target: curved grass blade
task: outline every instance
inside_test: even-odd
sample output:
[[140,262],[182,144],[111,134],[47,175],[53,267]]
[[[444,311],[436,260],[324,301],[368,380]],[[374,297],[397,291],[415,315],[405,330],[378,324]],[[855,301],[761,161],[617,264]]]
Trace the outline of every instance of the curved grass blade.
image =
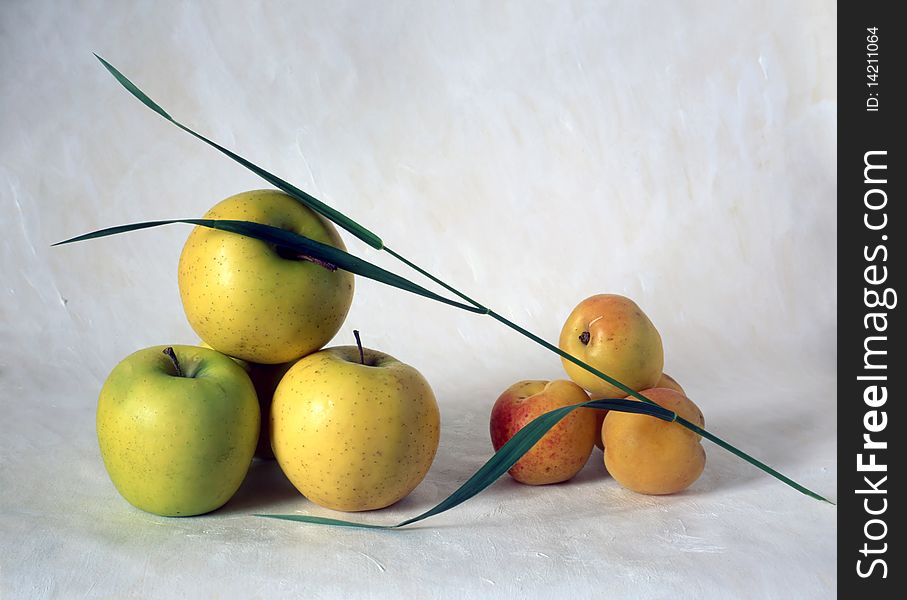
[[402,277],[339,249],[290,231],[254,222],[237,220],[203,219],[172,219],[137,223],[112,227],[81,235],[53,244],[55,246],[104,237],[159,226],[177,223],[193,224],[247,236],[320,260],[352,273],[470,312],[482,314],[480,309],[451,300],[424,288]]
[[489,459],[484,465],[459,488],[441,502],[429,510],[394,525],[377,525],[313,516],[302,515],[258,514],[253,516],[315,524],[376,529],[397,529],[418,522],[451,509],[470,499],[488,487],[507,471],[551,429],[562,419],[575,410],[583,407],[648,415],[667,421],[673,421],[678,417],[675,413],[656,404],[648,404],[626,399],[613,399],[609,400],[593,400],[552,410],[539,416],[522,428]]
[[381,238],[366,228],[335,209],[329,206],[286,181],[274,175],[253,163],[189,128],[177,121],[133,83],[102,57],[93,54],[122,86],[145,105],[181,129],[219,151],[258,175],[279,189],[285,192],[371,246],[379,250],[384,246]]
[[[638,393],[622,383],[561,350],[532,333],[489,309],[384,245],[379,237],[343,214],[289,183],[179,123],[107,61],[95,54],[104,67],[132,94],[144,104],[178,127],[216,149],[343,228],[376,249],[384,250],[405,264],[462,299],[478,310],[471,311],[487,314],[512,329],[626,392],[631,396],[645,402],[650,402]],[[830,504],[834,503],[804,487],[758,460],[704,429],[696,428],[701,430],[703,436],[725,449],[802,493]],[[442,302],[463,308],[462,305],[443,298]]]
[[[834,505],[831,501],[782,474],[768,465],[686,419],[678,417],[675,422],[697,433],[773,477],[802,493],[815,499]],[[489,311],[489,316],[516,330],[542,346],[617,387],[633,398],[651,404],[655,404],[639,392],[589,365],[541,338],[517,325],[493,311]]]
[[[627,393],[627,395],[645,403],[654,404],[651,400],[614,378],[595,368],[547,341],[479,303],[441,280],[388,247],[384,250],[411,268],[477,308],[485,310],[489,316],[547,349]],[[712,442],[796,490],[812,498],[834,505],[835,503],[800,484],[714,434],[684,419],[678,417],[677,422],[683,426],[701,435]]]

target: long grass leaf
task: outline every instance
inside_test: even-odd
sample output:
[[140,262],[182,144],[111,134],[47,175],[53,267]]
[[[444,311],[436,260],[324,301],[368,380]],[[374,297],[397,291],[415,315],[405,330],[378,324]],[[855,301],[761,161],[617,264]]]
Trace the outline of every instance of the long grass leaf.
[[290,195],[376,249],[384,247],[381,238],[360,224],[293,185],[182,124],[175,119],[111,64],[96,54],[94,55],[101,63],[122,86],[145,105],[181,129],[219,151],[258,175],[279,189]]
[[[716,435],[693,423],[678,417],[677,422],[681,425],[701,435],[766,473],[802,493],[813,498],[831,504],[835,504],[826,498],[798,483],[745,452],[725,441]],[[532,333],[517,325],[493,311],[489,311],[489,316],[509,326],[547,349],[617,387],[635,399],[650,404],[655,404],[639,392],[630,388],[621,382],[582,361]]]
[[339,249],[290,231],[250,221],[211,219],[172,219],[137,223],[112,227],[81,235],[53,244],[55,246],[105,237],[148,228],[177,223],[193,224],[247,236],[294,252],[300,255],[311,257],[358,275],[440,302],[471,312],[483,314],[481,309],[454,301],[424,288],[402,277]]
[[470,499],[491,485],[531,449],[552,428],[570,413],[579,408],[591,408],[649,415],[667,421],[673,421],[678,417],[675,413],[655,404],[645,404],[635,400],[619,399],[593,400],[555,409],[537,417],[520,430],[459,488],[438,504],[425,512],[394,525],[384,525],[366,524],[343,520],[303,515],[257,514],[261,517],[315,524],[368,528],[373,529],[397,529],[423,520],[451,509]]
[[807,488],[736,447],[714,434],[697,425],[678,416],[676,420],[677,423],[695,432],[719,446],[758,468],[764,472],[781,481],[798,491],[817,500],[833,505],[836,503]]
[[[408,266],[468,303],[477,312],[487,314],[512,329],[626,392],[632,397],[645,402],[650,401],[626,385],[549,343],[533,333],[492,311],[463,293],[386,246],[379,237],[345,215],[282,179],[192,130],[173,119],[168,113],[107,61],[95,54],[98,59],[123,87],[148,107],[178,127],[221,152],[327,218],[373,247],[387,252]],[[701,428],[696,427],[703,436],[786,484],[811,497],[832,504],[829,500],[801,485],[715,435]],[[463,308],[463,305],[439,296],[444,303]],[[693,429],[693,424],[683,426]]]

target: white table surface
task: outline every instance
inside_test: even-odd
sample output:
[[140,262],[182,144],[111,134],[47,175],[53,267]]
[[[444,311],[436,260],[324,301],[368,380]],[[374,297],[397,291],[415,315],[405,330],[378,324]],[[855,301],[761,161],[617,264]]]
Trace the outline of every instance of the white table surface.
[[[599,450],[574,482],[533,489],[504,478],[471,502],[405,531],[383,532],[328,528],[254,518],[253,511],[339,516],[300,497],[272,462],[255,463],[239,493],[221,510],[198,518],[170,519],[142,513],[118,497],[101,464],[93,423],[97,392],[110,369],[128,353],[148,345],[196,341],[180,310],[175,262],[189,228],[177,226],[61,248],[49,244],[95,228],[134,221],[200,215],[220,198],[265,184],[153,114],[125,93],[90,55],[96,51],[122,69],[173,114],[372,227],[394,248],[506,315],[553,341],[565,316],[583,297],[600,292],[624,293],[640,302],[666,341],[666,367],[703,409],[709,428],[821,493],[836,497],[835,14],[833,2],[773,2],[379,3],[103,3],[5,2],[0,5],[0,261],[3,299],[0,308],[0,597],[5,598],[827,598],[835,593],[836,509],[791,490],[710,444],[705,474],[688,491],[672,497],[646,497],[623,490],[604,473]],[[360,279],[352,312],[336,343],[350,343],[354,326],[366,342],[422,370],[435,389],[442,411],[442,442],[431,472],[413,494],[392,508],[359,516],[367,522],[392,523],[431,507],[463,482],[491,453],[486,421],[495,396],[518,379],[564,377],[557,358],[487,318],[476,317]],[[403,273],[403,267],[346,235],[349,250]]]

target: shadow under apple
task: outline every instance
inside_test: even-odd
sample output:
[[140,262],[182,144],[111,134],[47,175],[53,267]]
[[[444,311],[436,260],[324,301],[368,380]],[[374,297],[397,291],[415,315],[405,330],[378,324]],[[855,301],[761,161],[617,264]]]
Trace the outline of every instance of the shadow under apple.
[[305,504],[305,499],[286,477],[276,461],[255,459],[252,463],[244,481],[234,496],[215,513],[224,515],[239,514],[248,514],[271,511],[280,507],[280,512],[293,511]]
[[[821,429],[809,407],[791,403],[784,411],[754,410],[742,415],[719,414],[713,420],[707,417],[706,426],[708,430],[783,474],[789,476],[810,488],[812,483],[795,474],[795,470],[806,461],[817,439],[808,429],[815,427]],[[689,490],[703,494],[722,493],[751,485],[755,481],[761,480],[778,487],[779,492],[799,493],[756,467],[735,456],[707,440],[703,439],[702,443],[707,453],[707,462],[702,476]],[[826,496],[830,490],[813,489],[818,493]]]
[[[446,399],[454,409],[445,415],[440,446],[433,465],[423,482],[409,495],[388,508],[359,514],[382,515],[380,522],[390,524],[419,514],[438,504],[457,489],[492,456],[493,452],[487,429],[488,415],[478,407],[460,404],[454,399]],[[753,411],[743,419],[720,413],[707,423],[711,431],[737,445],[757,458],[786,473],[802,462],[803,440],[815,438],[803,435],[808,423],[808,410],[802,409],[803,415],[791,414],[792,407],[783,414],[770,411]],[[247,514],[259,512],[286,513],[321,509],[304,498],[287,479],[276,462],[256,460],[236,495],[218,512],[222,514]],[[551,488],[573,487],[577,488],[618,486],[604,468],[601,451],[596,448],[583,469],[570,481],[543,486],[526,486],[516,482],[505,473],[481,494],[486,504],[506,510],[507,503],[520,503]],[[706,496],[725,493],[760,479],[769,480],[769,476],[706,440],[702,440],[709,456],[703,476],[687,490],[674,496]],[[337,518],[356,520],[356,513],[329,512]],[[619,500],[608,512],[621,512]],[[608,490],[598,490],[608,497]]]

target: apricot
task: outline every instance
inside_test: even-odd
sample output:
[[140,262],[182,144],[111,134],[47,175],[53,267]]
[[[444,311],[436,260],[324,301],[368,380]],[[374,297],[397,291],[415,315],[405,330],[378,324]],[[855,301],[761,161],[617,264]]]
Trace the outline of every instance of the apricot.
[[[569,315],[562,329],[559,340],[559,348],[634,390],[653,388],[661,378],[664,362],[664,355],[661,337],[654,325],[638,305],[630,299],[620,295],[610,294],[599,294],[583,300]],[[594,398],[623,398],[626,393],[572,362],[562,357],[563,365],[569,377],[576,383],[591,393]]]
[[686,395],[685,391],[679,383],[672,377],[666,373],[662,373],[662,374],[657,384],[653,387],[658,388],[665,388],[674,390],[684,395]]
[[[663,373],[654,388],[666,388],[675,390],[685,395],[684,390],[676,380],[666,373]],[[604,448],[601,431],[604,419],[608,412],[605,410],[598,410],[596,413],[596,446],[600,449]]]
[[[606,468],[620,485],[635,492],[652,495],[672,494],[685,489],[698,479],[704,468],[706,459],[700,436],[675,422],[669,422],[646,415],[610,411],[604,419],[602,434],[604,445],[604,461]],[[655,388],[642,391],[642,395],[663,407],[675,412],[684,419],[701,426],[705,424],[702,413],[695,403],[680,392],[665,388]]]
[[[542,485],[567,481],[577,474],[586,463],[593,449],[595,436],[595,410],[582,408],[573,411],[551,429],[509,470],[509,474],[518,482],[529,485]],[[519,431],[537,417],[547,412],[563,407],[588,401],[585,391],[573,382],[564,380],[547,381],[535,380],[524,380],[516,383],[503,392],[493,406],[490,419],[490,433],[493,446],[496,452]]]

